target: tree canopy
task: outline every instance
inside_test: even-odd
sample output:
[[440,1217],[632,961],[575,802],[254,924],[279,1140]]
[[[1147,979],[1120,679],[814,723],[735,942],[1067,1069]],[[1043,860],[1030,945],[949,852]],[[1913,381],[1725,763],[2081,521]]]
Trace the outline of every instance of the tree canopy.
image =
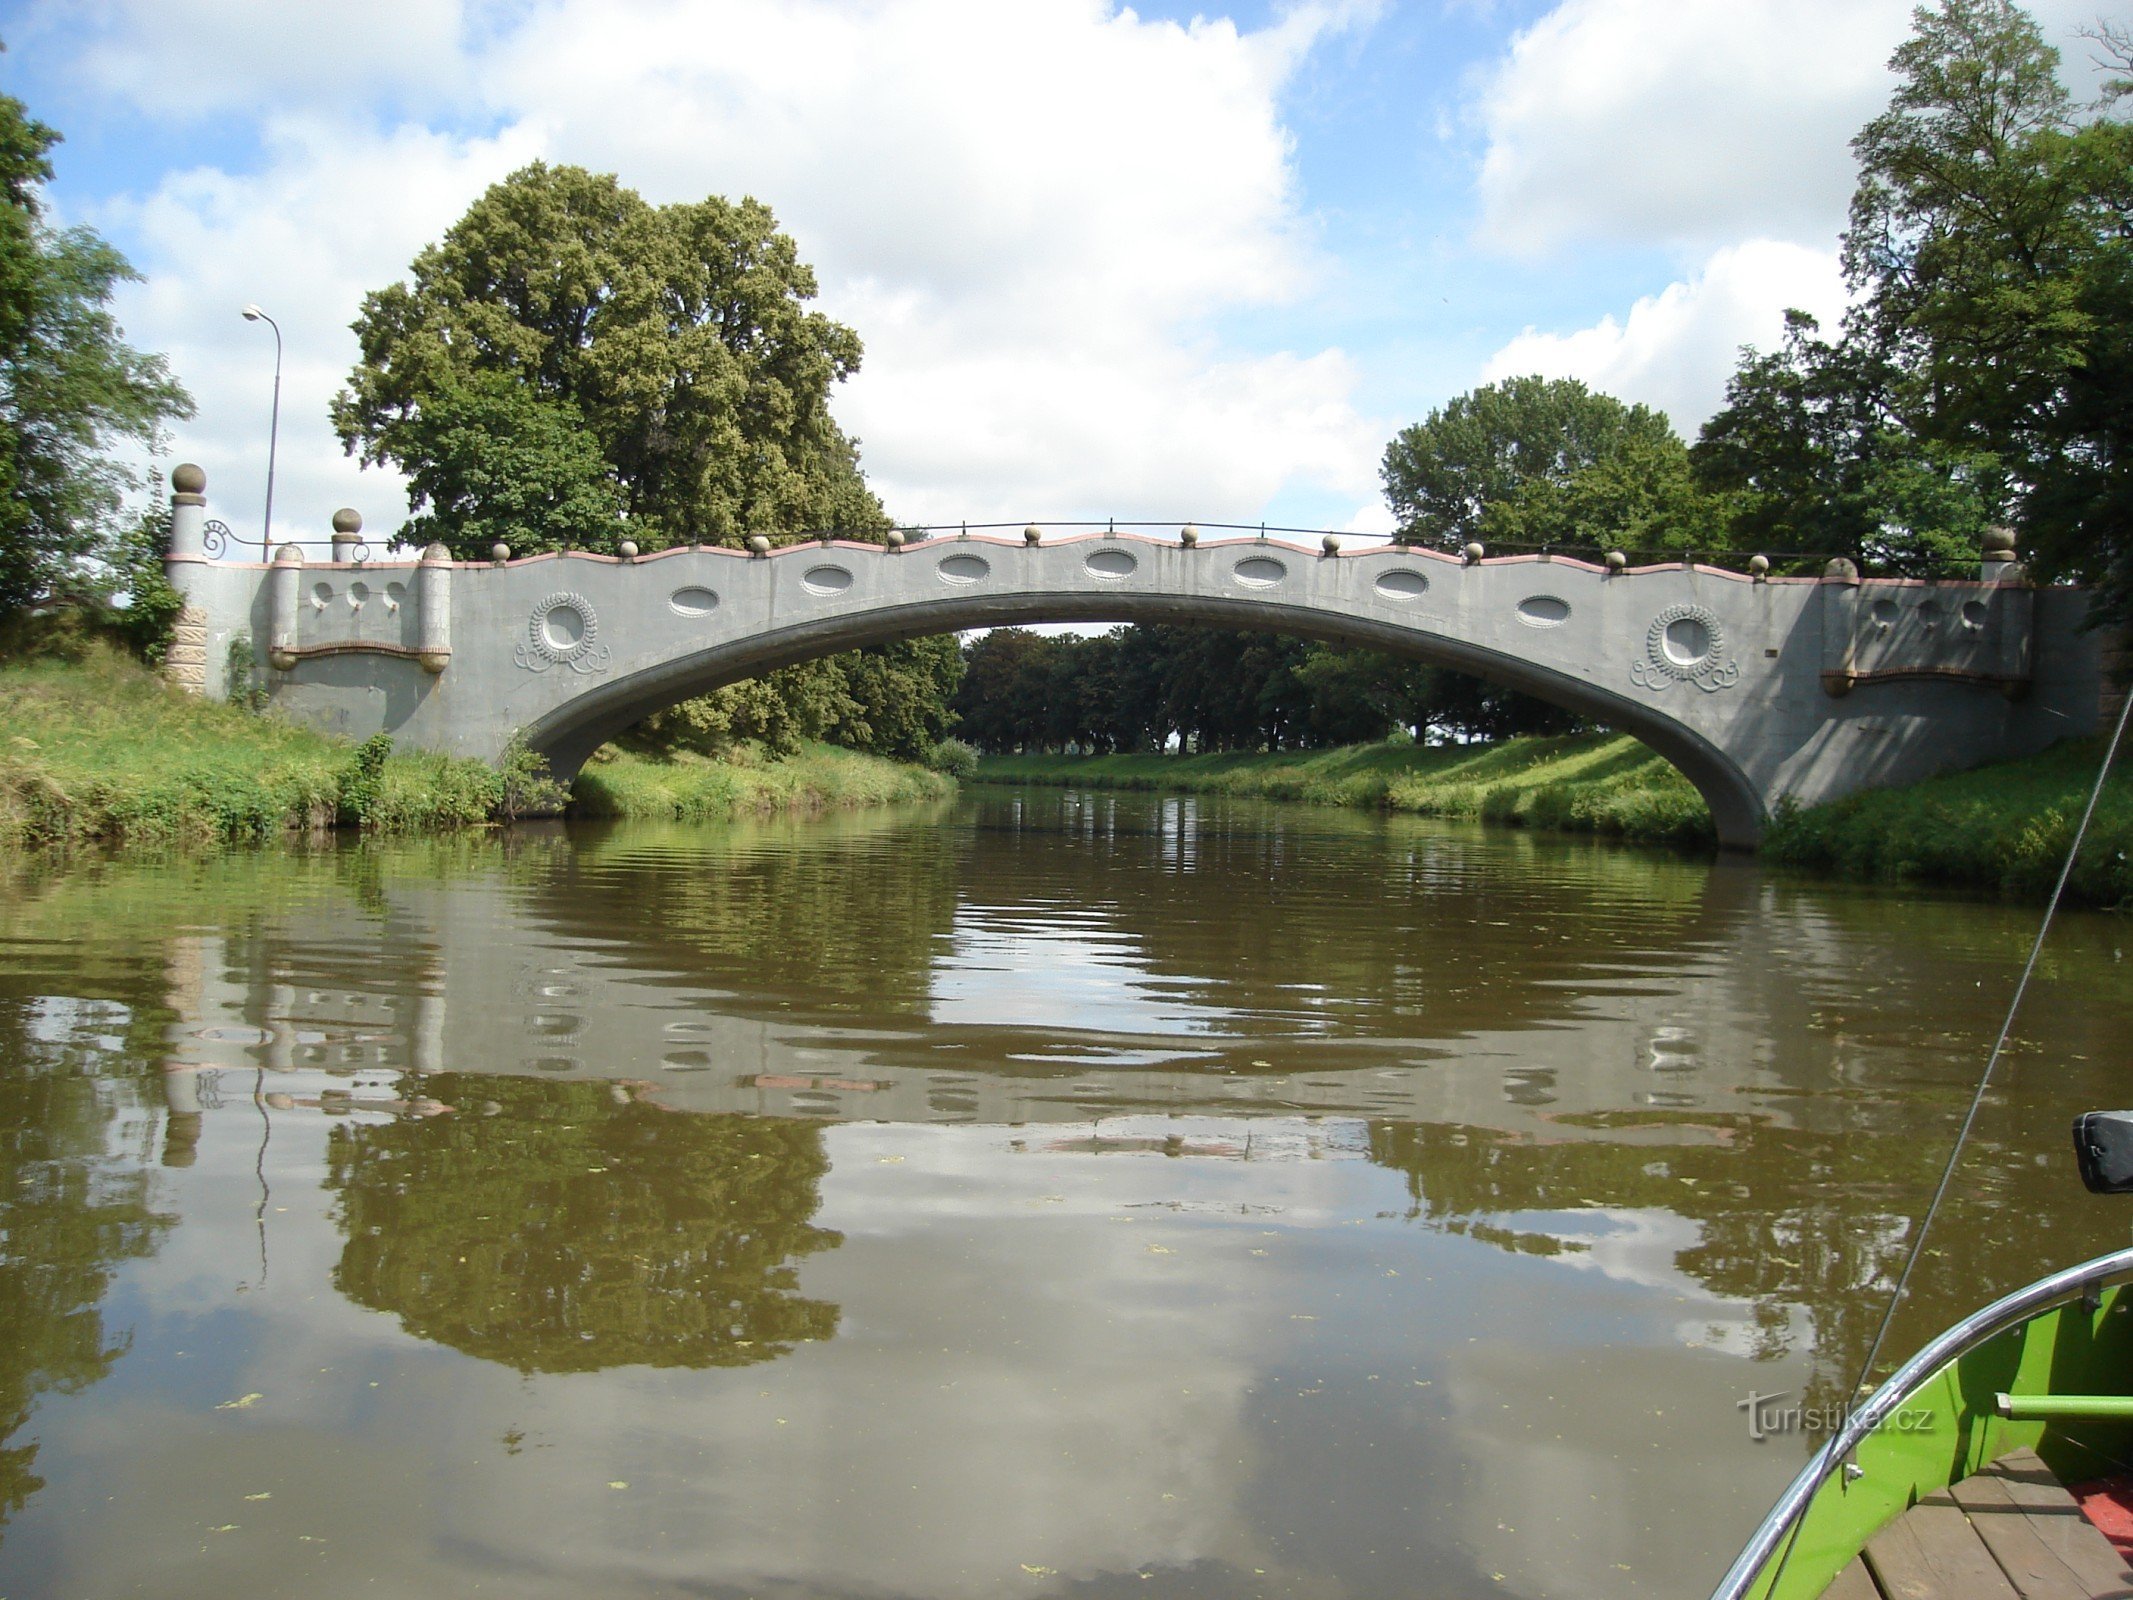
[[817,282],[767,207],[752,199],[652,206],[609,175],[537,162],[491,187],[436,243],[417,254],[408,279],[368,295],[354,325],[362,354],[331,414],[346,449],[371,464],[393,463],[408,474],[415,513],[400,535],[411,542],[441,541],[463,558],[483,555],[497,537],[524,552],[570,547],[611,551],[625,536],[648,548],[682,542],[736,543],[744,534],[885,528],[884,514],[859,474],[856,448],[828,412],[831,387],[858,368],[862,348],[854,331],[807,307]]
[[1940,0],[1914,12],[1914,31],[1890,60],[1898,81],[1890,105],[1853,140],[1861,171],[1843,240],[1843,266],[1856,303],[1833,341],[1795,312],[1779,352],[1745,351],[1723,410],[1708,423],[1694,455],[1700,481],[1733,497],[1738,540],[1783,542],[1917,567],[1974,557],[1985,524],[2006,517],[2041,574],[2094,581],[2120,616],[2133,609],[2133,201],[2133,131],[2114,111],[2129,89],[2133,39],[2107,24],[2094,38],[2123,73],[2094,105],[2078,104],[2059,77],[2060,58],[2031,17],[2008,0]]
[[1713,518],[1691,479],[1687,449],[1663,413],[1591,390],[1577,380],[1522,376],[1483,386],[1454,399],[1397,435],[1387,447],[1381,474],[1389,505],[1407,537],[1449,549],[1473,540],[1562,547],[1614,545],[1667,552],[1716,541]]
[[41,188],[53,177],[49,153],[61,136],[28,115],[21,101],[0,94],[0,614],[33,605],[84,579],[90,563],[111,557],[123,530],[122,504],[140,477],[110,453],[128,441],[154,450],[165,422],[192,415],[191,401],[160,358],[129,348],[110,308],[116,286],[137,277],[121,254],[88,228],[53,229],[45,219]]

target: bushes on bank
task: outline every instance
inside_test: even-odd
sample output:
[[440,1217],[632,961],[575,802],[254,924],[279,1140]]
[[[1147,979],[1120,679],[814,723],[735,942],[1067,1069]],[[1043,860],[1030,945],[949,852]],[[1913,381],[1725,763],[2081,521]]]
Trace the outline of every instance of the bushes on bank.
[[785,811],[813,811],[947,798],[956,791],[952,778],[878,757],[813,743],[789,757],[776,758],[753,746],[735,746],[717,760],[680,751],[662,760],[611,748],[581,772],[574,788],[573,814],[590,817],[700,821]]

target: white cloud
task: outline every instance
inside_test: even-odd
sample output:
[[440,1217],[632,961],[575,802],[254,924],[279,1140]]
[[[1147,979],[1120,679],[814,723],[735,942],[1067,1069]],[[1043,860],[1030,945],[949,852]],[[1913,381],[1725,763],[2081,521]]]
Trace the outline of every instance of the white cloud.
[[[1840,233],[1857,173],[1849,141],[1887,103],[1894,83],[1886,61],[1910,32],[1912,0],[1565,0],[1513,38],[1505,56],[1481,81],[1474,108],[1487,140],[1478,184],[1483,242],[1519,253],[1542,253],[1583,239],[1703,247],[1754,237],[1824,245]],[[2095,0],[2034,0],[2027,8],[2065,59],[2065,77],[2078,96],[2093,94],[2092,50],[2077,34],[2096,20]]]
[[1526,373],[1575,378],[1622,399],[1661,407],[1686,436],[1719,406],[1742,344],[1772,349],[1779,340],[1786,308],[1806,310],[1833,331],[1844,310],[1845,295],[1836,252],[1769,240],[1754,240],[1715,251],[1698,274],[1636,301],[1622,320],[1609,314],[1594,325],[1566,333],[1525,330],[1490,358],[1483,373],[1486,382]]
[[[1256,515],[1286,485],[1304,483],[1369,496],[1382,428],[1355,415],[1352,365],[1337,349],[1236,353],[1210,340],[1211,318],[1289,302],[1310,288],[1321,266],[1300,211],[1278,96],[1305,51],[1370,7],[1305,6],[1257,33],[1224,21],[1150,22],[1098,0],[887,0],[867,6],[763,0],[560,0],[485,38],[403,8],[369,16],[360,49],[327,27],[284,26],[290,97],[344,47],[375,85],[403,52],[433,52],[432,78],[478,86],[454,109],[495,134],[415,123],[384,133],[362,117],[282,110],[269,119],[260,170],[187,172],[111,215],[128,223],[151,288],[127,306],[137,343],[167,350],[202,404],[186,448],[255,452],[271,339],[235,321],[235,306],[256,298],[279,317],[290,344],[278,510],[322,525],[335,503],[357,503],[375,531],[398,523],[397,488],[371,474],[359,499],[322,416],[355,355],[347,328],[365,291],[391,281],[490,181],[535,156],[611,170],[655,201],[751,193],[769,202],[821,276],[823,308],[856,327],[869,348],[863,371],[834,401],[889,504],[903,518]],[[85,69],[163,110],[115,25],[97,35]],[[154,27],[178,41],[194,23],[219,38],[256,0],[157,5]],[[278,81],[243,55],[232,96],[258,98]],[[412,98],[422,75],[411,65],[397,87]]]
[[1541,251],[1578,239],[1711,243],[1748,234],[1806,242],[1830,240],[1841,226],[1855,175],[1848,140],[1886,101],[1891,83],[1884,62],[1908,29],[1909,0],[1567,0],[1516,37],[1507,56],[1483,87],[1478,108],[1488,142],[1479,181],[1484,239],[1518,251]]

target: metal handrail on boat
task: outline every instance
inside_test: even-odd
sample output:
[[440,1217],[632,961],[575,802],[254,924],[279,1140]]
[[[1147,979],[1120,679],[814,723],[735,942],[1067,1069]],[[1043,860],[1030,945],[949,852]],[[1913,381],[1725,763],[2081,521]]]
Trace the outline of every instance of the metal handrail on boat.
[[1918,1351],[1850,1413],[1789,1486],[1713,1592],[1712,1600],[1744,1600],[1790,1529],[1837,1466],[1934,1375],[1954,1359],[2061,1303],[2133,1280],[2133,1247],[2111,1252],[2033,1282],[1959,1321]]

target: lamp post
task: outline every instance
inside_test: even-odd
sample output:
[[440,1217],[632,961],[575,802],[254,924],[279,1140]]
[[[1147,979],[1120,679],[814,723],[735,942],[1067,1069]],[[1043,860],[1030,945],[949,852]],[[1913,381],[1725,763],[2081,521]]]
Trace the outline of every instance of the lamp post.
[[276,349],[270,433],[269,457],[262,531],[262,560],[270,560],[271,520],[276,448],[278,440],[278,412],[282,357],[282,339],[278,325],[272,317],[256,304],[247,304],[240,312],[246,321],[265,321],[274,334]]

